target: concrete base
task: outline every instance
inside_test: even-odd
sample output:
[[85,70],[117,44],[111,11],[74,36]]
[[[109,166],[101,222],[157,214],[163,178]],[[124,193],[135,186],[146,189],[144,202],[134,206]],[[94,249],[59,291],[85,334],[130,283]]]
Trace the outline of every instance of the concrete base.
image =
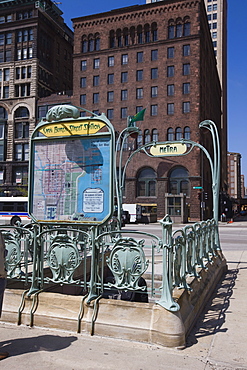
[[[89,305],[83,303],[84,313],[82,318],[78,323],[78,317],[80,310],[82,297],[55,293],[41,292],[38,296],[37,302],[33,302],[33,297],[29,298],[25,297],[25,306],[19,318],[20,323],[26,325],[32,325],[50,328],[57,328],[76,332],[78,330],[85,333],[157,344],[168,347],[180,347],[185,345],[185,339],[198,317],[216,285],[219,281],[222,275],[226,270],[226,260],[221,256],[214,258],[213,263],[208,264],[207,269],[201,269],[199,272],[200,278],[190,278],[189,284],[193,290],[191,292],[183,289],[174,289],[174,299],[178,301],[180,308],[179,312],[169,312],[158,304],[121,301],[122,300],[101,299],[97,302],[93,302]],[[3,311],[1,320],[7,322],[17,322],[18,315],[18,311],[21,301],[22,290],[7,289],[5,293]]]

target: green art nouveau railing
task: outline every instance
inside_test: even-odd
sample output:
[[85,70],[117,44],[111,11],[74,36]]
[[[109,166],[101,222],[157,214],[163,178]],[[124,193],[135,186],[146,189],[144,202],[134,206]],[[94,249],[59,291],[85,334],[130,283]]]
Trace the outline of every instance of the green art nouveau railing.
[[[15,282],[22,282],[26,288],[25,295],[29,296],[36,295],[41,291],[59,291],[62,286],[67,286],[66,293],[74,292],[85,297],[88,303],[96,298],[122,299],[143,302],[155,302],[171,311],[179,311],[179,304],[173,300],[173,288],[190,289],[187,281],[190,276],[199,278],[198,271],[202,269],[207,269],[208,264],[212,263],[220,248],[217,242],[217,226],[214,219],[189,225],[177,230],[172,230],[172,222],[168,214],[160,222],[162,230],[162,237],[160,238],[150,233],[117,229],[112,230],[111,224],[97,229],[91,228],[83,230],[74,227],[48,226],[41,228],[34,224],[28,228],[1,226],[8,253],[6,264],[11,285]],[[97,268],[91,269],[92,264]]]

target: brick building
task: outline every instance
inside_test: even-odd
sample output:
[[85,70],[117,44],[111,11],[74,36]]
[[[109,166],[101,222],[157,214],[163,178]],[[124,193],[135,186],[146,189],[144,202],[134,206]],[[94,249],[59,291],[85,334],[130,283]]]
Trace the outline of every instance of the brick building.
[[[82,106],[95,112],[105,112],[119,133],[126,127],[127,116],[133,115],[146,107],[145,119],[137,124],[141,131],[137,139],[130,138],[125,147],[125,160],[135,148],[152,140],[164,141],[169,140],[178,140],[183,137],[201,143],[212,153],[210,132],[198,128],[199,123],[205,119],[212,119],[220,129],[221,115],[221,92],[215,57],[205,9],[204,1],[179,1],[168,1],[118,9],[103,13],[73,19],[75,33],[73,75],[73,104]],[[187,210],[191,220],[212,217],[211,194],[211,177],[208,162],[199,149],[194,149],[189,155],[177,157],[149,158],[145,153],[137,153],[130,163],[127,170],[124,203],[136,203],[150,205],[157,205],[157,213],[160,218],[167,212],[179,218],[181,211],[180,203],[185,200]],[[194,186],[201,186],[205,191],[200,195]]]
[[62,13],[51,0],[44,1],[5,0],[0,2],[0,126],[0,195],[14,196],[27,194],[29,147],[29,137],[35,126],[36,120],[36,103],[38,98],[46,97],[55,92],[60,92],[72,90],[72,69],[73,33],[63,21]]

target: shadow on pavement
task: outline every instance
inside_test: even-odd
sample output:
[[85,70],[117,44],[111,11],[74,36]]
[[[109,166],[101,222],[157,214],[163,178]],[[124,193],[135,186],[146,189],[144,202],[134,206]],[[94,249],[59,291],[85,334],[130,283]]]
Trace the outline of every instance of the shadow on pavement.
[[225,321],[225,313],[228,309],[230,305],[230,299],[232,295],[235,283],[239,269],[234,269],[232,270],[228,270],[227,272],[217,286],[211,298],[206,305],[204,310],[200,316],[196,324],[192,329],[186,341],[186,346],[189,347],[197,343],[199,338],[202,337],[212,335],[218,332],[225,332],[229,329],[221,327]]
[[1,342],[0,343],[0,352],[7,352],[11,353],[11,357],[16,356],[27,353],[42,351],[46,351],[50,352],[54,351],[58,351],[68,347],[78,338],[74,336],[70,336],[64,337],[52,335],[40,335],[42,336],[13,339]]

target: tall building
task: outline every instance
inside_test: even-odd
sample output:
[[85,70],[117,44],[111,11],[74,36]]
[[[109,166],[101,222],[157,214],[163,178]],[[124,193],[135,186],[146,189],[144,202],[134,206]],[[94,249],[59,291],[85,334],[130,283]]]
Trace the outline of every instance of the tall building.
[[[143,122],[137,122],[140,132],[137,138],[129,137],[124,146],[124,160],[126,161],[131,151],[151,141],[179,140],[183,137],[201,143],[212,155],[212,140],[207,129],[199,129],[198,124],[205,119],[210,119],[215,122],[219,130],[222,148],[226,145],[226,139],[221,130],[221,90],[213,47],[204,4],[204,0],[193,2],[185,0],[167,0],[143,5],[117,9],[107,12],[73,19],[75,36],[74,55],[73,105],[82,106],[97,113],[105,112],[119,134],[126,126],[127,117],[146,108],[145,118]],[[124,202],[140,204],[145,210],[152,210],[157,206],[158,218],[168,213],[176,220],[180,221],[183,211],[187,212],[191,220],[212,217],[211,180],[209,164],[203,153],[197,148],[185,156],[155,158],[151,158],[142,152],[135,155],[127,168]],[[222,176],[222,186],[227,180]],[[198,186],[204,190],[198,191]]]
[[64,23],[61,12],[53,1],[1,0],[0,5],[0,126],[0,194],[8,196],[23,195],[27,194],[27,182],[29,150],[29,137],[35,126],[36,120],[36,100],[56,92],[60,92],[72,89],[72,69],[73,33]]
[[[220,129],[221,131],[221,135],[223,139],[221,144],[222,146],[221,150],[222,154],[221,159],[221,174],[222,178],[227,179],[227,0],[204,0],[206,10],[207,14],[208,22],[215,54],[217,62],[217,67],[221,84],[222,94],[221,100],[222,110],[221,125]],[[146,3],[167,2],[167,0],[146,0]],[[224,186],[223,192],[227,192],[228,185],[226,182]]]
[[241,154],[238,153],[228,152],[227,159],[228,157],[228,179],[229,187],[228,191],[231,198],[232,198],[240,204],[241,196],[242,196],[241,187]]

